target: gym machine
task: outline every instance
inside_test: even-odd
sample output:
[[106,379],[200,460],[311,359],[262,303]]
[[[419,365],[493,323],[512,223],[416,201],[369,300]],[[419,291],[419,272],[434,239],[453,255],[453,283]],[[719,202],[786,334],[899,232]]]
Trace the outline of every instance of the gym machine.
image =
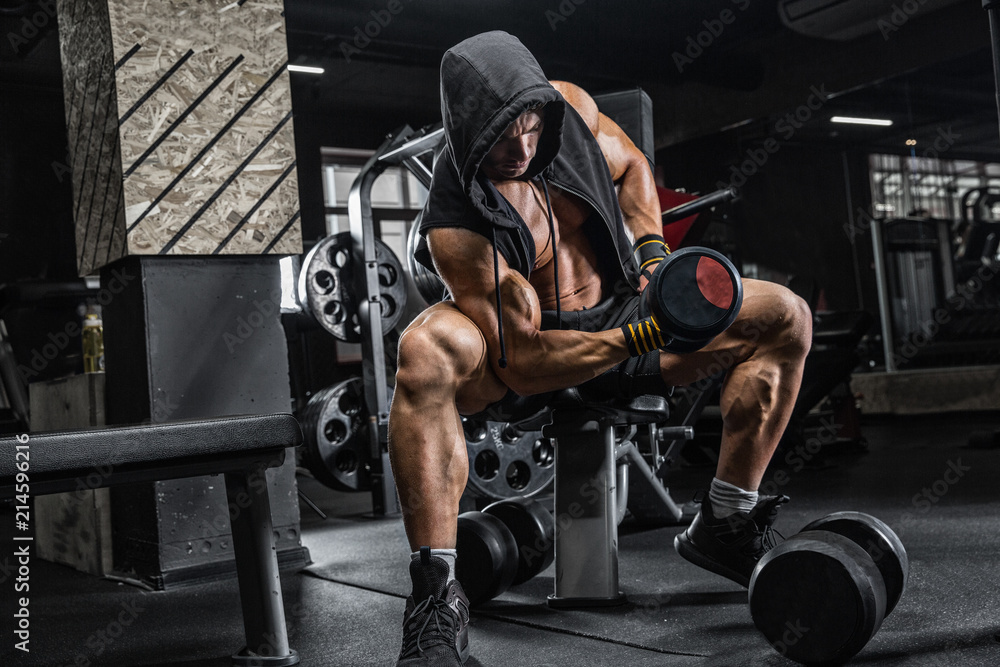
[[[401,321],[407,295],[402,265],[389,248],[375,236],[370,192],[376,179],[389,167],[401,166],[427,188],[432,172],[428,158],[443,141],[442,128],[414,130],[406,125],[390,135],[358,173],[348,196],[349,231],[325,238],[304,257],[297,281],[297,296],[303,310],[339,341],[362,344],[362,376],[341,381],[314,394],[300,414],[305,436],[303,462],[320,482],[343,491],[372,491],[375,514],[389,514],[399,511],[387,455],[388,404],[391,398],[384,336]],[[478,505],[509,498],[534,496],[550,490],[555,473],[553,443],[537,428],[520,428],[504,422],[463,419],[470,463],[468,494]],[[670,457],[670,451],[691,435],[690,423],[681,424],[669,440],[645,435],[636,441],[648,445],[648,449],[622,448],[617,474],[619,493],[640,520],[649,523],[678,522],[684,515],[655,474]],[[413,260],[418,234],[415,220],[408,239],[407,267],[417,292],[431,305],[446,297],[441,279]],[[663,213],[664,224],[688,217],[736,197],[732,189],[716,192]],[[635,481],[633,495],[627,489],[629,460]],[[660,442],[667,447],[661,454]]]

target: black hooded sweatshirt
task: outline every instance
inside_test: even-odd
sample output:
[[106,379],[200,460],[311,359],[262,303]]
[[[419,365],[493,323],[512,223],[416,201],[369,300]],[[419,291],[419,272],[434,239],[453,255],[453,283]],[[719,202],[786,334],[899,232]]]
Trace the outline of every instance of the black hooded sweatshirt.
[[[588,125],[547,80],[533,55],[514,37],[500,30],[473,36],[445,52],[441,65],[441,110],[447,145],[435,165],[429,195],[421,216],[420,233],[425,237],[429,229],[437,227],[462,227],[486,236],[511,267],[528,279],[535,259],[534,241],[525,223],[479,170],[482,160],[510,124],[527,109],[545,104],[545,122],[536,153],[522,179],[539,178],[586,201],[603,222],[607,232],[594,244],[597,255],[606,254],[600,264],[613,274],[603,276],[609,284],[623,281],[634,290],[638,287],[638,276],[607,162]],[[426,243],[421,242],[414,257],[431,271],[435,271]]]

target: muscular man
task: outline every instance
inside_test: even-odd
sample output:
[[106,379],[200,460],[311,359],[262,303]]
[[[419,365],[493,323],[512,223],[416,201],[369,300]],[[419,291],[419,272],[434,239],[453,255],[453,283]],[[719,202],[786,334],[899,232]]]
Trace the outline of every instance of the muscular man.
[[[622,326],[638,320],[638,295],[647,282],[633,258],[633,240],[661,240],[660,212],[653,178],[644,156],[583,90],[568,83],[549,83],[531,54],[511,35],[493,31],[466,40],[445,53],[441,67],[441,100],[448,147],[438,159],[420,230],[428,245],[416,258],[440,274],[453,299],[432,306],[415,319],[400,339],[395,391],[389,420],[389,449],[412,555],[413,594],[407,602],[399,665],[459,665],[468,656],[468,604],[454,576],[457,515],[470,468],[460,416],[481,412],[527,417],[545,405],[551,392],[578,385],[586,396],[622,396],[658,392],[705,378],[703,369],[722,363],[729,370],[720,396],[724,427],[719,464],[708,497],[691,527],[674,542],[686,559],[746,585],[755,562],[767,550],[771,522],[784,497],[758,497],[756,490],[792,410],[811,337],[811,317],[806,304],[781,286],[746,279],[741,314],[734,324],[702,350],[685,355],[643,350],[627,339]],[[647,253],[656,241],[638,253],[649,271],[667,253]]]

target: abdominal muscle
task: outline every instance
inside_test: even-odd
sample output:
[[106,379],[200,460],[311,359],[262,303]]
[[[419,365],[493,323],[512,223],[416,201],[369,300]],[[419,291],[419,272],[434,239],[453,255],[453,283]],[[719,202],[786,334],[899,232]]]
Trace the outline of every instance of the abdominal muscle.
[[[590,214],[589,206],[573,195],[550,185],[549,190],[555,230],[555,243],[558,253],[558,272],[559,306],[563,311],[573,311],[596,306],[602,300],[603,286],[596,255],[582,227]],[[507,181],[495,184],[497,188],[518,212],[526,224],[534,240],[537,255],[528,281],[536,292],[541,310],[556,310],[556,284],[555,267],[544,195],[539,185],[533,182]]]
[[[572,234],[560,233],[557,228],[558,268],[559,306],[563,311],[574,311],[596,306],[601,300],[603,292],[602,281],[597,267],[595,254],[582,230],[578,229]],[[556,310],[556,298],[555,263],[552,258],[551,243],[538,260],[529,280],[536,292],[542,310]]]

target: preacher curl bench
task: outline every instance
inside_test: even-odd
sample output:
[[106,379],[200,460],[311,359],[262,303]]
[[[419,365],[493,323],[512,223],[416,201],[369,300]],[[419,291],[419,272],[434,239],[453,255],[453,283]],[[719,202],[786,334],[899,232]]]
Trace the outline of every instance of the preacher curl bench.
[[[300,445],[301,433],[297,421],[289,414],[257,415],[76,431],[41,433],[0,439],[0,500],[15,499],[16,506],[29,505],[30,496],[76,491],[82,481],[86,489],[222,473],[225,478],[246,640],[246,646],[231,658],[235,667],[254,665],[280,667],[299,664],[299,655],[289,647],[285,621],[265,471],[283,464],[286,448]],[[27,539],[14,544],[32,544]]]

